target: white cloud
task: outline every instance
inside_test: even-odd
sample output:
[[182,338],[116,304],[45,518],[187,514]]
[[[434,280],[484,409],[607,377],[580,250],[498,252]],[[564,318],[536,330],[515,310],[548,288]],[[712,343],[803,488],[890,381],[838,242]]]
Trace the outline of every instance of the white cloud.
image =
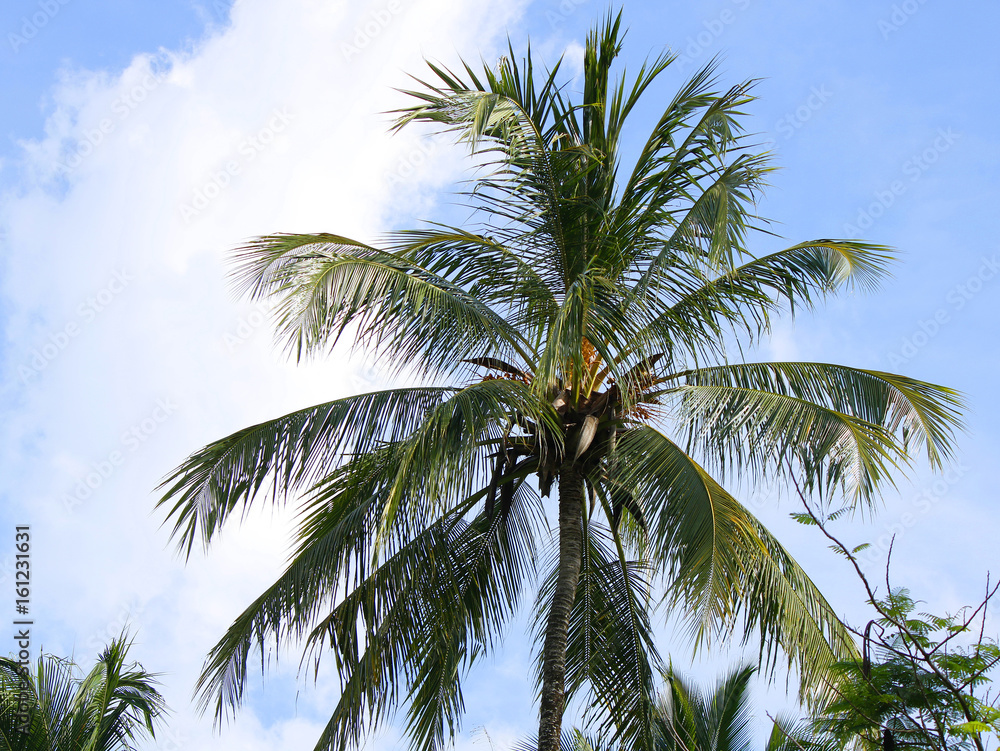
[[392,88],[406,85],[405,72],[421,72],[423,54],[454,63],[459,52],[472,61],[488,57],[520,10],[520,2],[449,3],[442,0],[274,3],[252,0],[235,5],[232,22],[190,51],[141,55],[123,72],[68,72],[52,95],[55,106],[42,140],[23,144],[28,180],[0,205],[0,225],[6,229],[4,384],[0,399],[7,416],[0,434],[7,521],[33,525],[34,647],[91,661],[98,646],[130,621],[137,630],[135,655],[160,673],[175,714],[158,748],[310,748],[336,695],[334,679],[281,702],[287,716],[266,707],[296,682],[297,653],[288,655],[271,682],[268,700],[254,701],[220,737],[212,737],[210,718],[196,719],[188,697],[205,654],[240,610],[274,578],[286,555],[288,523],[283,513],[253,515],[243,527],[228,529],[207,557],[197,551],[187,567],[175,558],[161,512],[153,512],[157,483],[191,451],[244,425],[355,390],[374,376],[340,358],[296,368],[274,349],[260,310],[234,298],[226,283],[226,251],[250,237],[274,231],[332,231],[364,239],[433,211],[439,189],[460,176],[460,153],[422,140],[418,132],[387,135],[388,111],[405,102]]

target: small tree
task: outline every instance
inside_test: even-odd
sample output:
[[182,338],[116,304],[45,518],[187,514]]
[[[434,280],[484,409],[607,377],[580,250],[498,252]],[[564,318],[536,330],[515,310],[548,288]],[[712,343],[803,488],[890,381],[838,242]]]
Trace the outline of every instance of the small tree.
[[[663,674],[664,684],[658,700],[650,704],[651,721],[655,729],[650,743],[636,747],[644,751],[752,751],[760,745],[753,736],[753,711],[750,686],[757,667],[750,665],[736,666],[719,680],[711,693],[704,692],[673,670],[672,666]],[[784,717],[774,718],[767,714],[772,721],[772,730],[764,746],[764,751],[833,751],[837,748],[829,734],[817,734],[809,723]],[[576,729],[563,734],[561,751],[623,751],[628,747],[602,736],[589,734]],[[515,751],[536,751],[535,743],[529,742],[516,746]]]
[[47,654],[39,655],[35,671],[29,672],[18,662],[9,658],[0,658],[0,749],[16,749],[20,751],[131,751],[144,736],[154,737],[154,725],[166,712],[164,699],[157,689],[155,675],[147,672],[137,663],[126,664],[126,655],[132,643],[123,636],[107,646],[90,672],[80,677],[76,665],[70,660]]
[[986,593],[978,605],[942,616],[916,611],[918,603],[907,589],[891,587],[889,573],[890,547],[885,576],[886,597],[879,597],[856,557],[868,544],[849,548],[829,531],[827,524],[837,513],[822,517],[799,492],[806,513],[793,515],[801,522],[817,525],[832,544],[832,548],[852,564],[878,616],[861,629],[851,629],[863,643],[861,660],[852,659],[833,666],[832,700],[815,720],[816,731],[830,735],[839,746],[856,745],[867,751],[891,751],[908,748],[942,751],[949,749],[974,749],[984,751],[1000,736],[1000,695],[990,690],[990,672],[1000,664],[1000,644],[984,635],[987,609],[1000,584],[991,586],[987,577]]
[[[995,640],[983,636],[982,621],[989,598],[996,590],[995,586],[977,608],[946,616],[914,612],[917,604],[905,588],[892,589],[885,598],[872,602],[881,617],[871,621],[865,629],[865,657],[861,662],[851,661],[835,665],[837,697],[817,721],[818,729],[832,734],[843,746],[855,739],[863,749],[890,751],[902,747],[942,751],[949,748],[986,750],[989,741],[982,735],[1000,733],[1000,715],[996,694],[990,691],[988,674],[1000,660],[1000,649]],[[956,638],[974,631],[973,619],[980,618],[979,637],[967,646],[955,645]]]

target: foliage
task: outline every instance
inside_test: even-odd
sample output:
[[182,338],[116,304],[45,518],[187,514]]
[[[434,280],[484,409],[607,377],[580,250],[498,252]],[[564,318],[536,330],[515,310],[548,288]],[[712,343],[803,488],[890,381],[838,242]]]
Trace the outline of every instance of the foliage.
[[1000,648],[995,641],[981,636],[970,646],[955,645],[955,638],[969,634],[971,622],[967,613],[943,616],[914,612],[917,606],[906,589],[895,589],[874,605],[883,616],[874,621],[874,653],[870,660],[860,663],[852,661],[837,665],[837,699],[827,707],[817,725],[844,743],[857,738],[864,749],[882,751],[888,733],[896,747],[934,750],[983,748],[982,733],[1000,734],[1000,712],[996,696],[990,697],[988,673],[1000,662]]
[[11,658],[0,658],[0,749],[8,751],[132,751],[145,736],[154,737],[154,725],[166,712],[164,699],[156,688],[155,675],[147,672],[137,663],[125,663],[130,644],[123,636],[107,646],[90,672],[81,676],[75,664],[69,660],[45,654],[39,656],[35,670],[31,673]]
[[667,675],[667,686],[656,712],[656,720],[661,729],[660,740],[656,747],[660,751],[747,751],[751,748],[752,710],[750,699],[750,681],[755,671],[753,667],[747,666],[733,671],[721,680],[712,694],[706,695],[671,670]]
[[[446,746],[464,710],[462,680],[477,659],[496,650],[512,617],[534,597],[539,626],[540,746],[555,750],[566,698],[587,690],[598,725],[628,747],[650,741],[653,731],[647,700],[661,664],[650,630],[660,587],[702,643],[743,626],[772,664],[781,649],[799,670],[806,692],[821,690],[827,665],[853,653],[853,643],[829,605],[787,551],[722,484],[737,474],[754,481],[792,475],[823,496],[839,493],[862,505],[918,445],[934,467],[949,455],[960,400],[947,389],[889,373],[816,363],[729,363],[724,354],[736,337],[744,349],[767,335],[774,314],[809,307],[842,288],[873,289],[893,256],[887,248],[857,241],[817,239],[764,255],[751,253],[748,235],[765,227],[754,206],[770,167],[739,125],[753,83],[718,90],[712,65],[696,72],[668,102],[629,168],[621,157],[626,120],[673,58],[666,54],[644,64],[632,78],[611,76],[623,37],[619,17],[610,16],[587,37],[581,97],[574,101],[559,80],[559,66],[537,77],[529,51],[519,66],[513,49],[496,66],[454,73],[435,64],[396,124],[429,123],[469,145],[480,168],[466,197],[480,223],[466,228],[439,226],[394,232],[377,245],[330,234],[265,235],[237,252],[237,280],[249,297],[274,299],[279,332],[297,357],[323,353],[348,337],[396,369],[426,375],[425,384],[338,399],[238,431],[194,453],[166,479],[163,500],[183,552],[212,541],[222,526],[263,499],[300,499],[299,527],[288,569],[233,624],[208,657],[199,686],[201,702],[222,717],[244,699],[249,655],[288,638],[305,642],[305,658],[333,654],[343,693],[316,748],[346,749],[404,704],[409,735],[419,749]],[[557,522],[550,527],[543,499],[558,487]]]
[[[754,720],[751,696],[751,681],[756,671],[755,667],[746,665],[732,670],[721,679],[711,693],[703,692],[671,668],[663,676],[665,684],[655,705],[651,707],[652,721],[656,730],[652,744],[640,747],[646,751],[753,751],[758,744],[753,736]],[[833,751],[836,747],[830,738],[817,734],[807,722],[794,722],[786,718],[772,719],[772,730],[763,751]],[[564,736],[563,749],[567,751],[619,751],[624,747],[597,736],[589,735],[575,729]],[[517,751],[535,751],[531,743],[517,746]]]
[[877,615],[863,630],[852,629],[864,645],[861,657],[834,664],[831,679],[834,698],[814,720],[814,728],[842,747],[851,746],[870,751],[893,751],[908,748],[942,751],[949,749],[987,749],[991,735],[995,744],[1000,735],[1000,696],[991,689],[991,673],[1000,663],[1000,643],[985,635],[987,609],[1000,586],[987,584],[985,598],[976,606],[942,616],[917,611],[918,604],[907,589],[890,586],[888,559],[885,575],[886,596],[880,598],[858,562],[857,553],[869,547],[865,544],[850,548],[828,530],[828,524],[840,514],[819,515],[800,491],[806,513],[796,516],[802,521],[818,526],[837,552],[852,564]]

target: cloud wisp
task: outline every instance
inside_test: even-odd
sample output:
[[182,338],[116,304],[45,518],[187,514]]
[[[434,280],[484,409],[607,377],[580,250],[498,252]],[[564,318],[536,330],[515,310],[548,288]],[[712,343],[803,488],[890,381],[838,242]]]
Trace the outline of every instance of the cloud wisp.
[[[168,746],[193,751],[218,747],[208,718],[198,718],[189,696],[204,655],[242,608],[279,574],[289,543],[282,514],[260,513],[185,566],[176,557],[154,508],[156,486],[190,451],[245,425],[351,392],[377,376],[343,358],[295,367],[272,344],[267,309],[232,297],[225,251],[260,233],[328,230],[372,240],[405,217],[428,215],[441,186],[460,177],[461,151],[413,132],[389,136],[387,112],[399,105],[406,72],[419,72],[424,54],[453,65],[460,53],[474,60],[501,42],[506,25],[516,20],[521,3],[493,1],[459,6],[441,1],[276,4],[259,0],[236,3],[231,23],[186,52],[163,51],[137,57],[125,71],[67,72],[50,96],[53,106],[43,139],[22,143],[22,180],[0,199],[0,226],[3,230],[3,317],[0,449],[5,523],[32,523],[34,637],[47,651],[92,660],[95,639],[127,625],[138,635],[135,655],[162,677],[174,713]],[[337,686],[321,684],[293,704],[296,660],[275,674],[269,701],[252,702],[226,734],[226,745],[253,750],[312,747]]]

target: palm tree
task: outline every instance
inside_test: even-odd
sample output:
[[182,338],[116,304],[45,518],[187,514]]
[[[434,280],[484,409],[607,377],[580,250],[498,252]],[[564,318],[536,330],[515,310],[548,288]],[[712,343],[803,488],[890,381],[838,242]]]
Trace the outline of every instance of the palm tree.
[[163,698],[156,688],[155,676],[147,672],[138,664],[125,662],[130,643],[123,636],[107,646],[90,672],[81,677],[72,661],[49,655],[40,655],[34,673],[29,672],[20,664],[11,658],[0,658],[0,749],[26,751],[128,751],[137,748],[136,743],[147,735],[154,738],[154,723],[161,719],[166,710]]
[[655,714],[662,728],[660,735],[662,742],[656,746],[664,751],[749,751],[751,746],[752,714],[750,699],[750,687],[755,668],[750,665],[732,671],[720,681],[711,696],[704,695],[672,670],[667,674],[667,688]]
[[[757,258],[748,248],[749,231],[761,228],[753,204],[769,168],[737,124],[752,83],[715,93],[712,65],[694,75],[669,102],[628,172],[621,171],[624,124],[648,88],[674,59],[667,54],[645,64],[633,80],[611,81],[611,65],[621,48],[620,16],[607,18],[586,40],[582,100],[575,104],[557,83],[559,66],[537,80],[529,53],[519,66],[512,51],[493,68],[457,74],[435,65],[396,124],[429,123],[471,146],[479,168],[467,197],[482,222],[470,228],[442,226],[395,232],[378,246],[331,234],[273,235],[257,239],[237,252],[239,286],[252,298],[274,298],[280,332],[298,358],[330,350],[345,335],[393,366],[423,375],[426,384],[337,399],[238,431],[195,452],[165,480],[163,499],[181,549],[189,556],[196,539],[207,546],[224,523],[262,498],[301,497],[300,524],[288,569],[232,625],[208,657],[199,685],[202,706],[222,717],[245,696],[247,657],[270,641],[304,640],[304,662],[332,651],[344,690],[317,747],[345,749],[400,704],[408,704],[408,732],[417,748],[439,748],[454,731],[463,707],[461,679],[478,657],[493,650],[530,592],[537,591],[541,750],[557,749],[566,697],[587,687],[606,724],[626,746],[652,736],[647,697],[660,663],[650,632],[655,589],[665,584],[670,612],[685,612],[699,644],[740,624],[759,637],[770,660],[782,648],[809,692],[820,685],[825,665],[855,649],[833,611],[791,556],[723,486],[724,480],[792,477],[807,491],[870,503],[879,484],[921,444],[934,467],[948,457],[960,401],[952,391],[905,377],[829,364],[728,362],[726,349],[754,346],[780,310],[805,308],[842,287],[872,288],[892,258],[889,249],[856,241],[815,240]],[[556,534],[551,535],[543,501],[557,487]]]
[[[665,685],[652,711],[652,718],[655,731],[651,745],[640,747],[646,751],[752,751],[755,745],[751,699],[751,682],[756,670],[755,666],[746,665],[733,669],[720,680],[711,694],[705,694],[670,667],[664,674]],[[764,751],[834,751],[843,747],[834,744],[828,737],[813,732],[808,723],[779,718],[774,720]],[[562,736],[562,751],[622,751],[623,747],[603,737],[588,735],[576,729]],[[536,744],[530,742],[517,745],[517,751],[536,751]]]
[[[659,740],[655,747],[656,751],[750,751],[754,747],[750,687],[756,667],[744,666],[731,671],[719,681],[712,695],[703,694],[671,669],[666,676],[667,686],[653,716],[660,725]],[[832,751],[837,747],[826,737],[813,733],[807,724],[780,717],[772,721],[772,729],[765,746],[765,751]]]

